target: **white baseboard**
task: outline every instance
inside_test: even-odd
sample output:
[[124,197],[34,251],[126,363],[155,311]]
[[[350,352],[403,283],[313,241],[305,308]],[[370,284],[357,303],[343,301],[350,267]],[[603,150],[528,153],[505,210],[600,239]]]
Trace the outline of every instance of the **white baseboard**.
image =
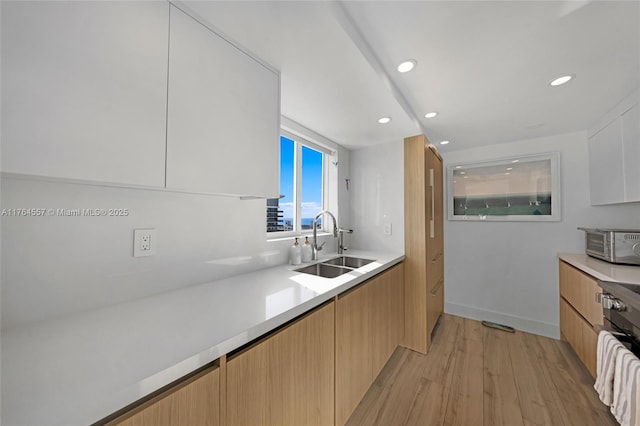
[[556,339],[560,339],[560,332],[558,324],[547,323],[527,318],[520,317],[464,305],[447,302],[445,304],[445,313],[459,316],[480,321],[485,320],[510,326],[518,330]]

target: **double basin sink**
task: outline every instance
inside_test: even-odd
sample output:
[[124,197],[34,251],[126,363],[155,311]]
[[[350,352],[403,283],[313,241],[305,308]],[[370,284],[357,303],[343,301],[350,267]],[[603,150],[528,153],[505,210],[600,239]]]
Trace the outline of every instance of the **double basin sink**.
[[336,258],[315,264],[310,265],[296,270],[294,271],[319,276],[325,278],[334,278],[350,272],[355,269],[359,268],[373,262],[373,260],[345,256],[341,256]]

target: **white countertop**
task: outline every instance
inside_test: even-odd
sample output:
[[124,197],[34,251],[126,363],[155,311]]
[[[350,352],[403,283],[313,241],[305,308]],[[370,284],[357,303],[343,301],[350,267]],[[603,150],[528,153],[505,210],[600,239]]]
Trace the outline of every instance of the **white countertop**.
[[[2,332],[1,362],[2,380],[2,417],[0,422],[4,425],[87,425],[96,421],[264,334],[403,260],[403,255],[352,250],[347,255],[377,260],[368,265],[333,279],[328,279],[295,272],[299,266],[284,265],[170,292],[66,318]],[[327,254],[321,260],[332,258],[338,254]]]
[[621,265],[613,264],[588,256],[583,253],[558,253],[558,258],[592,276],[597,279],[607,281],[640,285],[640,266]]

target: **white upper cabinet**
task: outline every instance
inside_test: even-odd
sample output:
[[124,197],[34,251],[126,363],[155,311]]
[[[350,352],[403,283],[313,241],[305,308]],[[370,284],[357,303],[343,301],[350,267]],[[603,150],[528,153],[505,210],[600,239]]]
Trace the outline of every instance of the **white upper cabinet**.
[[146,186],[164,186],[165,172],[166,105],[169,22],[169,4],[164,2],[128,2],[2,2],[1,36],[2,40],[2,90],[1,97],[2,119],[2,170],[6,172]]
[[589,138],[589,158],[591,205],[597,205],[608,204],[620,202],[624,199],[624,178],[622,166],[623,154],[621,120],[618,118]]
[[640,106],[637,104],[624,113],[621,118],[624,149],[624,160],[625,190],[625,201],[640,201]]
[[589,164],[591,205],[601,205],[640,201],[640,138],[640,114],[638,104],[638,94],[635,93],[622,102],[603,118],[604,125],[597,127],[589,137]]
[[239,195],[273,197],[279,193],[279,99],[280,79],[279,74],[269,69],[178,9],[171,6],[169,64],[166,188],[190,191]]

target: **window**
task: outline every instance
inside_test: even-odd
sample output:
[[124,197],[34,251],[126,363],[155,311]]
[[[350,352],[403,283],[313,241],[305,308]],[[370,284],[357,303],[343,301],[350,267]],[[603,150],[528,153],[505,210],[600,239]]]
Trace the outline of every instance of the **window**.
[[[280,141],[280,199],[267,199],[267,233],[273,233],[277,232],[298,234],[310,232],[312,228],[312,221],[319,212],[325,209],[326,200],[325,189],[327,155],[322,148],[301,138],[290,135],[282,135]],[[322,218],[318,219],[318,228],[322,227]]]

